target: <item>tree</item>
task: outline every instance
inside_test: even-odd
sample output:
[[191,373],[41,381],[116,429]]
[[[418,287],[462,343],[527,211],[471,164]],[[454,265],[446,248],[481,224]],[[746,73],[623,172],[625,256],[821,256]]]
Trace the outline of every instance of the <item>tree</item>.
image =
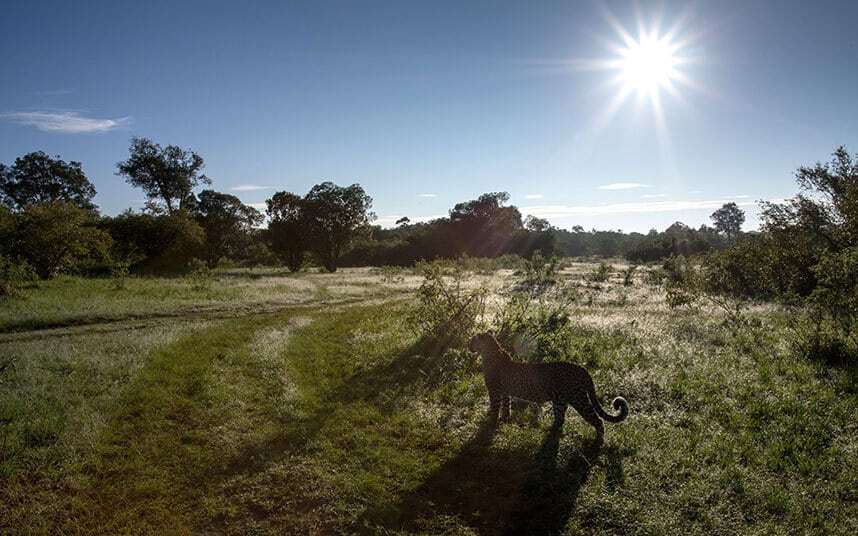
[[741,234],[741,227],[745,220],[745,215],[743,210],[741,210],[735,202],[731,202],[725,204],[711,215],[711,218],[717,231],[725,235],[729,242],[733,242]]
[[524,222],[524,226],[526,230],[537,233],[549,231],[552,227],[548,220],[529,215]]
[[15,210],[20,210],[28,205],[60,201],[67,202],[84,209],[95,210],[95,205],[91,202],[96,193],[95,187],[86,177],[79,162],[65,162],[58,156],[52,159],[42,151],[30,153],[16,159],[11,168],[0,164],[0,196],[4,204]]
[[308,247],[310,230],[304,210],[304,200],[299,196],[289,192],[282,191],[276,193],[266,201],[267,208],[266,213],[269,219],[268,227],[264,233],[265,240],[271,249],[292,272],[299,271],[303,263],[305,253]]
[[797,196],[797,216],[807,226],[812,228],[827,242],[833,242],[845,247],[858,245],[858,154],[851,156],[843,145],[835,149],[830,163],[824,164],[818,162],[813,166],[802,166],[796,172],[796,181],[805,192],[811,192],[811,196],[801,195]]
[[404,216],[396,220],[395,225],[400,226],[408,226],[411,222],[410,218],[406,217],[408,216]]
[[235,196],[210,190],[203,190],[199,195],[195,207],[195,217],[205,232],[206,238],[206,248],[205,257],[210,266],[216,265],[219,259],[223,257],[237,259],[243,256],[245,251],[252,241],[251,232],[254,226],[260,224],[264,216],[256,209],[244,204]]
[[369,212],[373,200],[358,183],[347,187],[341,187],[331,182],[324,182],[313,187],[303,199],[303,209],[310,234],[310,248],[317,256],[323,267],[331,272],[336,271],[338,260],[347,249],[360,230],[366,226],[375,216]]
[[50,278],[62,270],[71,268],[89,256],[105,257],[112,241],[109,235],[96,227],[97,220],[93,212],[63,201],[29,205],[16,215],[16,225],[13,234],[13,251],[15,255],[28,263],[41,278]]
[[202,254],[205,243],[205,233],[199,224],[182,212],[166,215],[157,215],[142,213],[135,213],[129,210],[113,218],[105,218],[102,222],[102,227],[108,231],[113,239],[112,256],[133,265],[134,269],[154,273],[179,273],[186,270],[192,259]]
[[170,145],[164,148],[148,139],[137,137],[132,139],[128,160],[117,163],[117,175],[126,177],[126,181],[131,185],[142,188],[153,206],[158,202],[163,202],[169,214],[179,209],[187,209],[192,199],[193,190],[203,184],[211,184],[211,180],[200,172],[204,166],[204,159],[192,151],[184,150],[177,146]]
[[493,257],[505,251],[510,244],[514,233],[522,228],[521,214],[515,206],[503,206],[509,199],[508,192],[483,193],[478,199],[456,204],[450,211],[451,235],[448,239],[458,247],[456,253],[466,253],[476,256]]

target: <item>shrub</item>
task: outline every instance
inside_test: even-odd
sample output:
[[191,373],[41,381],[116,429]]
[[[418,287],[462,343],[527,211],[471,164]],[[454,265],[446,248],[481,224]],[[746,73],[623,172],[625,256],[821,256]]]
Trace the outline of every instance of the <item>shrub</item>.
[[188,272],[186,278],[190,283],[193,290],[201,291],[208,290],[213,279],[213,273],[206,263],[200,259],[194,258],[187,265]]
[[633,278],[636,271],[638,267],[637,265],[631,265],[622,272],[623,278],[623,285],[627,287],[633,285]]
[[200,255],[205,241],[204,232],[199,224],[182,212],[160,216],[126,212],[116,217],[105,220],[104,225],[114,240],[112,254],[114,258],[129,259],[133,261],[132,270],[158,274],[184,273],[189,271],[189,262]]
[[561,360],[568,350],[569,342],[573,334],[573,327],[567,311],[572,304],[579,299],[576,288],[558,285],[551,288],[550,292],[537,294],[513,291],[499,307],[498,314],[493,322],[496,336],[505,347],[529,346],[529,350],[524,357],[533,362],[541,362],[545,360]]
[[662,267],[664,275],[664,284],[667,305],[672,309],[695,305],[700,298],[702,289],[700,275],[690,260],[682,255],[670,257],[665,260]]
[[613,268],[608,263],[601,262],[591,273],[586,275],[585,277],[588,281],[600,283],[608,280],[613,270]]
[[13,295],[25,284],[34,280],[37,276],[26,263],[15,261],[0,255],[0,297],[4,297]]
[[64,202],[53,202],[29,206],[16,215],[16,224],[12,236],[12,251],[15,256],[29,264],[41,278],[49,278],[62,271],[74,269],[87,261],[97,258],[106,259],[112,241],[109,235],[96,227],[96,216],[92,211]]
[[557,276],[560,260],[556,257],[544,257],[538,249],[529,259],[524,259],[524,268],[521,274],[521,279],[518,284],[519,288],[526,289],[539,293],[556,284],[558,280]]
[[474,288],[466,286],[465,272],[459,266],[447,271],[439,263],[426,263],[421,266],[423,272],[424,280],[417,292],[418,302],[408,314],[408,322],[419,336],[438,342],[442,346],[462,346],[473,333],[484,315],[486,292],[485,288]]
[[130,262],[124,261],[114,261],[111,267],[110,275],[116,290],[120,290],[125,289],[130,266]]

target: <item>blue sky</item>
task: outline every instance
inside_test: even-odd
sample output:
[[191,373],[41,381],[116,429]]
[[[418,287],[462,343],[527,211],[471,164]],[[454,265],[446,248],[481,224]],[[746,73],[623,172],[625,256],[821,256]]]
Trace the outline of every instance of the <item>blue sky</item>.
[[[751,212],[747,228],[755,227],[754,200],[786,198],[797,191],[791,173],[798,165],[826,159],[838,143],[858,152],[858,33],[858,2],[755,1],[645,2],[362,2],[216,2],[38,2],[4,2],[0,28],[0,163],[37,149],[81,163],[98,190],[97,202],[105,214],[142,206],[143,195],[113,174],[134,135],[191,148],[203,156],[215,189],[236,194],[248,203],[260,203],[278,189],[304,193],[316,182],[361,183],[371,196],[382,224],[405,214],[413,219],[443,215],[456,202],[504,189],[523,212],[546,216],[557,226],[647,231],[679,220],[697,226],[723,201],[734,200]],[[688,60],[675,67],[688,83],[675,83],[675,94],[659,90],[660,116],[648,96],[633,91],[612,115],[607,112],[622,86],[611,83],[618,72],[593,67],[618,57],[619,26],[637,40],[641,23],[650,32],[659,20],[660,36],[672,29],[677,56]]]

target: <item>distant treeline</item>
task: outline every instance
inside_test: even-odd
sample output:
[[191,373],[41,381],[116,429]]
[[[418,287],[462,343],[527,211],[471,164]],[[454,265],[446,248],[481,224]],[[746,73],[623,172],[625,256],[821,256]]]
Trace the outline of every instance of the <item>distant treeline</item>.
[[[724,233],[705,225],[696,230],[680,222],[675,223],[662,232],[653,230],[646,234],[633,232],[585,230],[579,227],[570,230],[554,228],[541,219],[530,218],[506,229],[476,224],[476,231],[469,235],[469,229],[452,218],[442,218],[431,222],[414,224],[406,223],[392,229],[373,227],[367,235],[356,240],[353,247],[342,261],[343,265],[355,266],[372,265],[410,265],[421,259],[449,258],[464,255],[483,257],[494,257],[508,254],[529,257],[538,249],[542,254],[569,257],[624,257],[633,262],[642,263],[655,262],[674,255],[694,255],[725,247],[733,241]],[[461,240],[468,235],[485,239],[471,242]],[[483,197],[500,195],[486,193]],[[737,214],[741,216],[741,210],[736,207]],[[505,207],[516,211],[515,207]]]
[[281,263],[295,271],[310,263],[331,271],[342,265],[410,265],[425,259],[511,255],[529,257],[538,250],[544,255],[626,257],[635,262],[649,262],[680,254],[694,254],[724,247],[738,238],[745,214],[734,204],[727,204],[713,215],[714,227],[690,228],[678,222],[663,232],[635,233],[557,229],[546,220],[530,216],[524,219],[505,192],[491,192],[453,206],[446,217],[423,223],[413,223],[403,217],[392,230],[373,225],[372,199],[358,183],[346,187],[323,181],[304,195],[278,191],[267,200],[264,213],[242,202],[235,196],[209,189],[213,181],[203,173],[204,159],[193,151],[174,146],[163,147],[145,138],[134,138],[127,158],[117,164],[117,174],[145,194],[147,201],[143,211],[128,210],[114,217],[101,215],[93,202],[96,191],[78,163],[36,152],[19,157],[10,166],[0,164],[0,269],[5,275],[32,272],[45,279],[61,272],[100,274],[111,272],[177,273],[205,265],[211,267],[226,263],[252,265]]

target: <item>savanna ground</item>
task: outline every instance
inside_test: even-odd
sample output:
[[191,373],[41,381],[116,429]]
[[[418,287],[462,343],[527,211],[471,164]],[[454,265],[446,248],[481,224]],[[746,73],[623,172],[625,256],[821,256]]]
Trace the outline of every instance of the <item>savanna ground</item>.
[[[791,349],[784,315],[772,305],[753,306],[739,325],[715,307],[668,309],[662,290],[640,269],[629,287],[617,271],[604,283],[584,282],[593,264],[569,263],[560,276],[577,288],[577,300],[568,307],[576,332],[567,359],[589,368],[604,406],[617,394],[628,399],[632,413],[623,424],[608,425],[603,446],[593,446],[593,432],[571,409],[561,434],[550,432],[550,411],[515,408],[512,421],[493,428],[485,423],[487,401],[476,355],[456,350],[441,352],[413,332],[406,319],[422,277],[409,270],[348,269],[332,274],[289,274],[275,269],[229,270],[192,278],[58,279],[39,284],[0,304],[0,533],[465,534],[856,534],[858,523],[858,372],[802,358]],[[472,274],[468,282],[499,296],[516,278],[511,270]]]

